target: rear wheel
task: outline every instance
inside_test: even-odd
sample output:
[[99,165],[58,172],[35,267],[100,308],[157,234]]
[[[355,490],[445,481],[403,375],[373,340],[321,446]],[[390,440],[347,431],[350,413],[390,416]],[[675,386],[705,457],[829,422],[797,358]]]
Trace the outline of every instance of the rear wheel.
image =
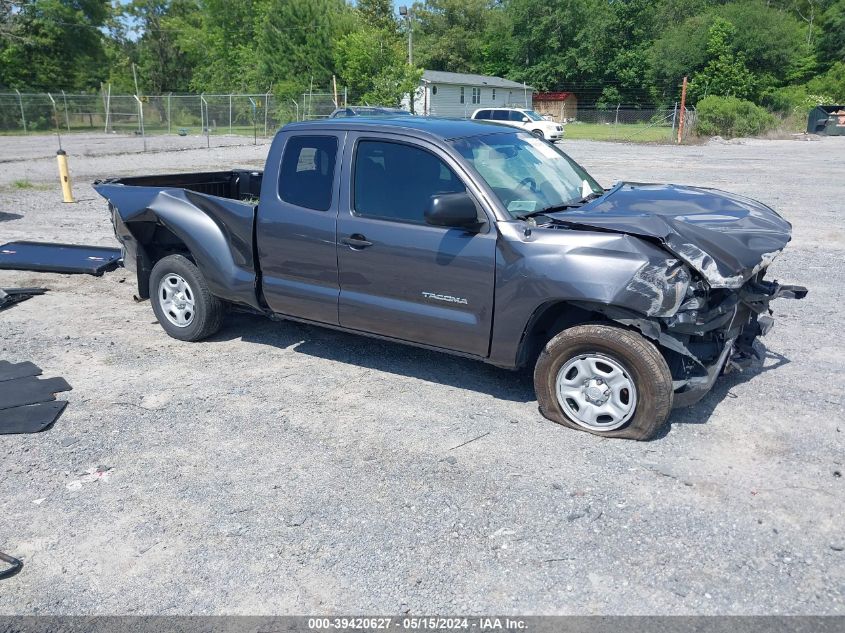
[[197,341],[212,335],[220,329],[225,312],[225,303],[211,294],[203,276],[195,264],[182,255],[170,255],[158,261],[152,269],[150,280],[150,288],[154,293],[151,297],[153,310],[161,326],[171,337],[185,341]]
[[664,358],[652,343],[637,333],[614,326],[599,324],[588,324],[573,327],[563,331],[549,341],[540,356],[535,367],[534,380],[540,411],[545,417],[571,428],[609,437],[644,440],[654,437],[664,425],[672,408],[673,391],[671,374]]

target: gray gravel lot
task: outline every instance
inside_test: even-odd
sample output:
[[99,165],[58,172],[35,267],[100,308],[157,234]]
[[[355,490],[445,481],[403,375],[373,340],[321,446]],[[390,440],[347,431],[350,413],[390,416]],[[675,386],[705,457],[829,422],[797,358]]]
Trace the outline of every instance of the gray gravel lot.
[[[649,444],[603,439],[562,428],[539,416],[529,377],[461,359],[312,327],[237,314],[214,340],[190,345],[169,339],[155,322],[149,303],[133,303],[133,277],[122,270],[97,278],[0,271],[0,285],[46,285],[52,292],[0,313],[0,359],[36,362],[47,376],[64,376],[73,386],[69,407],[53,429],[39,435],[0,437],[0,549],[25,559],[24,572],[0,583],[0,614],[83,614],[498,613],[543,614],[845,614],[845,395],[843,280],[845,276],[845,137],[684,146],[565,142],[564,147],[605,185],[619,179],[711,185],[757,198],[776,208],[794,224],[794,242],[771,267],[771,277],[812,288],[807,300],[775,302],[777,325],[765,340],[769,352],[763,370],[723,378],[699,406],[674,412],[670,432]],[[26,148],[16,139],[0,138],[0,240],[25,239],[113,244],[105,203],[87,183],[98,177],[262,165],[267,145],[100,157],[80,136],[69,157],[79,203],[63,206],[55,174],[54,139],[29,137]],[[94,466],[109,467],[108,477],[70,490],[68,485]],[[29,190],[14,187],[21,178],[34,184]]]

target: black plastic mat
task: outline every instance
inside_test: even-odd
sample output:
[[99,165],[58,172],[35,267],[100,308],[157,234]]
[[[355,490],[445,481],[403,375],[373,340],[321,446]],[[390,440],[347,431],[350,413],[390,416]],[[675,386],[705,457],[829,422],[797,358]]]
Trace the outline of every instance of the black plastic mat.
[[121,251],[117,248],[113,248],[56,243],[44,243],[22,241],[8,243],[0,246],[0,269],[63,273],[68,274],[88,274],[99,276],[118,267],[121,263]]
[[71,386],[62,378],[41,379],[33,376],[0,382],[0,421],[4,415],[2,411],[10,408],[54,400],[54,393],[71,390]]
[[37,376],[42,373],[41,369],[34,364],[28,361],[14,364],[7,361],[0,361],[0,382],[24,377]]
[[53,401],[0,410],[0,434],[24,434],[37,433],[46,429],[56,421],[67,405],[67,401]]

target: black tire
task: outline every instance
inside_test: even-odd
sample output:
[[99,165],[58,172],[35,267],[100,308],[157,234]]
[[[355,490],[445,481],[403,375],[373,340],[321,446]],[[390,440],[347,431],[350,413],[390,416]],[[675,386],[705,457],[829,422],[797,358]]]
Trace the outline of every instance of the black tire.
[[[540,355],[535,366],[534,383],[541,414],[548,419],[574,429],[586,431],[605,437],[639,440],[648,440],[658,434],[666,422],[672,409],[673,397],[672,377],[667,363],[654,344],[638,333],[611,325],[597,324],[586,324],[569,328],[559,333],[549,341]],[[580,355],[588,356],[594,354],[610,359],[621,367],[634,384],[636,397],[633,413],[622,426],[613,430],[596,430],[578,422],[567,415],[559,402],[556,389],[558,374],[563,366]]]
[[[153,310],[157,319],[162,327],[171,337],[184,341],[198,341],[208,337],[215,333],[221,328],[225,312],[225,303],[211,293],[203,276],[195,264],[182,255],[170,255],[159,260],[152,269],[150,280],[150,291]],[[163,305],[164,295],[161,286],[162,280],[172,275],[171,281],[180,278],[187,284],[190,299],[193,303],[193,309],[190,313],[190,322],[181,326],[173,322],[170,318],[176,318],[175,312],[170,312],[169,318]]]
[[545,140],[545,137],[543,131],[539,129],[536,129],[531,131],[531,133],[541,140]]

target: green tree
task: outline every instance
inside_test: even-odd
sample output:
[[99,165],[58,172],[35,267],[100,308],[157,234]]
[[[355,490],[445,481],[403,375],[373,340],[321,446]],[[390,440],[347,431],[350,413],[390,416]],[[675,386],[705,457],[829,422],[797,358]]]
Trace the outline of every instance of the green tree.
[[489,58],[485,52],[488,43],[485,37],[493,23],[492,15],[502,10],[490,0],[428,0],[424,3],[414,4],[414,20],[415,62],[425,69],[455,72],[483,72]]
[[707,62],[704,68],[695,74],[689,86],[689,94],[693,102],[707,95],[729,96],[746,99],[755,93],[755,81],[745,62],[745,54],[735,51],[736,29],[733,24],[722,18],[716,18],[708,31]]
[[356,102],[397,106],[404,95],[412,93],[418,86],[422,71],[407,64],[404,46],[393,32],[377,29],[368,26],[343,37],[338,43],[335,55],[337,68],[342,82],[351,90]]
[[356,7],[366,25],[375,29],[383,31],[394,32],[397,28],[397,22],[394,15],[393,5],[391,0],[358,0]]
[[139,82],[143,91],[149,94],[161,94],[167,92],[181,92],[189,90],[192,70],[187,54],[178,46],[177,31],[180,25],[195,19],[198,9],[197,5],[189,0],[134,0],[125,7],[125,13],[141,33],[134,47],[137,60]]
[[311,85],[325,87],[330,85],[334,69],[335,46],[342,37],[354,28],[355,18],[350,7],[341,0],[271,0],[264,9],[258,32],[255,52],[258,72],[257,81],[268,89],[273,86],[277,94],[295,95]]
[[678,24],[670,26],[658,34],[651,48],[652,75],[657,88],[667,98],[676,99],[679,93],[680,80],[685,75],[693,76],[704,69],[713,59],[708,50],[711,28],[717,19],[728,20],[736,30],[729,45],[733,54],[742,56],[746,68],[753,76],[755,87],[754,98],[776,87],[797,79],[813,67],[812,59],[808,57],[803,26],[792,14],[757,0],[742,0],[726,4],[712,6],[703,13],[691,17]]
[[825,64],[833,64],[845,60],[845,0],[835,0],[823,13],[820,20],[821,35],[818,40],[820,55]]
[[19,2],[5,3],[3,14],[3,36],[0,42],[0,85],[16,88],[39,90],[75,90],[96,88],[107,75],[101,27],[105,24],[110,12],[109,0],[39,0],[35,2]]

